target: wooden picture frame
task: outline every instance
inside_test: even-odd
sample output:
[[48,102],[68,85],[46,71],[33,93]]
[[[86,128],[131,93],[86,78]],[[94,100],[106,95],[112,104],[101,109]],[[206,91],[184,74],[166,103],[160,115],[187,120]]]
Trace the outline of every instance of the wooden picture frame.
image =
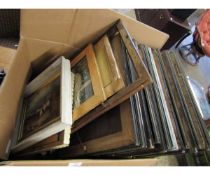
[[116,60],[110,44],[109,39],[107,35],[105,35],[94,45],[94,49],[98,66],[99,66],[99,70],[102,78],[103,86],[105,93],[107,98],[111,96],[115,93],[117,92],[125,86],[123,79]]
[[[80,54],[71,61],[71,65],[72,71],[75,75],[74,97],[73,121],[75,121],[82,117],[85,114],[100,104],[105,100],[106,100],[106,96],[104,91],[101,77],[94,52],[93,47],[90,43]],[[84,102],[75,107],[76,100],[79,93],[79,92],[83,87],[83,85],[80,85],[82,88],[78,88],[77,86],[78,82],[83,80],[81,80],[77,79],[78,72],[79,68],[77,70],[77,66],[85,66],[83,65],[87,63],[86,68],[83,67],[81,71],[85,71],[83,70],[86,69],[87,74],[90,74],[88,75],[83,75],[85,76],[89,76],[90,80],[85,82],[85,80],[83,84],[85,85],[88,81],[89,85],[91,82],[92,90],[92,95],[87,98]],[[81,77],[80,79],[82,79],[82,74],[86,74],[84,73],[80,73]],[[84,62],[82,64],[81,60],[82,61]]]
[[[56,154],[60,155],[64,155],[61,157],[70,157],[81,156],[86,154],[99,152],[114,149],[131,145],[135,145],[135,137],[133,128],[133,124],[131,108],[130,100],[127,100],[118,106],[109,111],[99,118],[99,120],[105,118],[109,117],[110,120],[108,121],[110,125],[115,125],[115,127],[110,127],[109,125],[105,125],[104,121],[96,123],[97,124],[93,125],[98,127],[88,126],[88,125],[83,128],[82,129],[82,133],[90,134],[90,136],[88,135],[89,140],[88,140],[84,142],[80,138],[79,140],[81,143],[74,145],[74,141],[72,141],[73,138],[78,136],[76,135],[79,133],[73,133],[75,134],[71,136],[71,145],[69,147],[59,150],[57,150]],[[107,133],[108,131],[107,135],[102,136],[98,136],[95,138],[91,138],[91,133],[96,135],[98,134],[98,130],[102,131],[104,127]],[[97,130],[94,132],[88,132],[87,128],[90,130]],[[111,132],[110,130],[111,128],[115,130],[116,131]],[[119,110],[119,113],[116,112],[116,110]],[[80,132],[80,129],[79,131],[76,132]],[[92,121],[95,122],[97,121]]]
[[[66,129],[66,127],[71,127],[72,123],[72,94],[70,64],[69,60],[68,60],[63,57],[61,57],[52,64],[26,86],[26,89],[24,93],[23,107],[20,115],[23,121],[20,125],[19,129],[19,133],[16,145],[13,146],[12,151],[14,152],[18,152],[31,146],[57,133]],[[34,127],[27,127],[32,126]]]

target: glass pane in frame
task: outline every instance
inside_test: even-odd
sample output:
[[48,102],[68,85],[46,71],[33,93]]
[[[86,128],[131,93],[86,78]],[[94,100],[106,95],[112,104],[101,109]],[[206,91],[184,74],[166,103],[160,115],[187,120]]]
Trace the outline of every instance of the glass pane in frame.
[[85,57],[84,57],[76,64],[72,70],[72,71],[75,75],[74,95],[73,108],[77,108],[78,107],[84,102],[92,96],[94,95],[92,84],[92,83],[88,66],[87,62],[87,58]]
[[59,118],[60,112],[60,75],[59,77],[54,80],[54,81],[42,88],[25,99],[25,102],[24,102],[26,106],[24,114],[25,116],[24,126],[23,131],[23,138],[24,138],[38,130],[47,125],[58,118]]

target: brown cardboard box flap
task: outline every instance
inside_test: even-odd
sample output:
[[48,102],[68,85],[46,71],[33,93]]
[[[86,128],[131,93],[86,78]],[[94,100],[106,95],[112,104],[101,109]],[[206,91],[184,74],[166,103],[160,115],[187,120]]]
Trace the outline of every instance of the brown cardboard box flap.
[[16,53],[16,50],[14,49],[4,47],[0,46],[0,68],[5,68],[3,69],[7,72],[13,60]]
[[21,10],[21,36],[24,37],[34,38],[38,39],[51,41],[64,43],[69,45],[73,47],[80,47],[88,43],[91,39],[93,35],[99,35],[114,22],[119,19],[121,19],[126,27],[134,38],[141,43],[143,43],[156,48],[161,48],[167,40],[169,36],[168,35],[153,28],[135,20],[129,17],[123,15],[111,10],[106,9],[106,10],[101,9],[99,10],[94,9],[66,10],[49,10],[44,9],[40,10]]
[[[29,67],[29,63],[27,59],[24,59],[23,52],[21,51],[17,53],[15,59],[13,60],[11,64],[4,80],[0,88],[0,134],[1,132],[0,139],[0,158],[6,158],[8,153],[8,150],[10,145],[10,141],[14,127],[15,123],[17,107],[22,90],[22,86],[20,85],[24,84],[24,80],[28,71]],[[22,45],[20,45],[18,50],[21,50]],[[21,58],[23,59],[16,59],[17,57]]]

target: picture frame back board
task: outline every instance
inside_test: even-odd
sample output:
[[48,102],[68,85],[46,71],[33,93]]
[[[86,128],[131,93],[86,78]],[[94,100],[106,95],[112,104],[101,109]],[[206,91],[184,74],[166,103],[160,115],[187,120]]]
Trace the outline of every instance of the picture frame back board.
[[[135,145],[135,138],[134,134],[130,100],[126,100],[126,101],[104,114],[99,118],[87,125],[79,131],[71,136],[71,144],[67,147],[56,151],[55,155],[59,156],[59,155],[63,158],[67,158],[71,157],[80,156],[96,152],[104,151],[130,145]],[[103,124],[103,126],[100,125]],[[95,132],[92,131],[95,130]]]

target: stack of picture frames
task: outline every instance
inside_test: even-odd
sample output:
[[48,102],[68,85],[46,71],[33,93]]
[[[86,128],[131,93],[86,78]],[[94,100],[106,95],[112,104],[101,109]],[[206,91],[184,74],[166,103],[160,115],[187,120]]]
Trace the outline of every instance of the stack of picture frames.
[[[159,50],[150,48],[143,45],[138,45],[139,52],[153,80],[153,83],[137,93],[129,99],[103,115],[99,118],[73,133],[71,139],[71,145],[67,148],[56,151],[56,156],[66,155],[63,157],[76,157],[113,158],[133,158],[145,156],[153,156],[167,154],[183,155],[188,164],[192,165],[192,158],[195,163],[194,165],[209,165],[209,136],[203,118],[205,113],[200,110],[195,98],[194,92],[189,81],[189,77],[185,75],[180,60],[178,53],[171,51],[165,51],[161,53]],[[127,61],[127,78],[126,82],[132,82],[135,78],[135,72],[128,58]],[[125,52],[124,54],[128,57],[130,56]]]
[[[57,158],[63,155],[63,158],[74,157],[93,157],[120,158],[127,157],[150,156],[167,153],[178,153],[183,151],[181,140],[178,130],[176,127],[176,122],[171,113],[168,94],[166,94],[163,74],[161,74],[156,55],[154,54],[152,49],[143,45],[138,46],[137,43],[135,46],[142,60],[147,68],[152,78],[153,83],[142,90],[136,93],[128,99],[121,103],[117,106],[106,112],[96,119],[78,130],[73,129],[70,141],[71,143],[69,147],[58,150],[53,154]],[[111,41],[111,45],[113,46],[115,53],[120,53],[121,61],[124,66],[125,73],[124,74],[125,84],[129,85],[136,81],[137,74],[131,61],[129,52],[127,50],[122,40],[119,36],[115,36]]]
[[[128,99],[137,92],[149,85],[152,81],[150,76],[129,33],[121,21],[117,21],[113,26],[94,42],[88,44],[75,58],[69,58],[72,67],[68,68],[64,63],[69,61],[63,57],[57,60],[48,67],[30,82],[26,87],[19,114],[17,132],[16,136],[14,136],[12,150],[13,155],[22,155],[55,150],[71,145],[70,134],[81,128],[110,110]],[[124,46],[131,56],[129,58],[136,72],[136,80],[129,84],[126,80],[124,68],[124,62],[121,57],[122,52],[112,47],[119,47],[117,41],[124,42]],[[61,115],[63,110],[73,114]],[[67,99],[72,102],[63,103],[62,99]],[[64,60],[61,65],[57,67],[59,60]],[[69,77],[59,76],[61,74],[69,75]],[[68,117],[68,123],[63,119]],[[111,43],[116,41],[116,46]],[[62,70],[59,73],[58,67]],[[51,114],[55,111],[56,114]]]
[[[195,98],[187,77],[184,72],[177,53],[172,51],[165,51],[161,53],[159,50],[150,48],[141,44],[137,46],[141,58],[144,62],[154,82],[142,90],[136,93],[128,99],[117,106],[106,112],[96,119],[78,130],[73,130],[70,141],[71,143],[69,147],[55,151],[52,155],[48,155],[54,158],[76,158],[125,158],[136,158],[144,156],[154,156],[168,154],[183,155],[190,165],[193,158],[197,165],[209,165],[209,136],[200,110]],[[137,75],[129,58],[129,55],[122,41],[116,44],[116,37],[111,43],[116,46],[121,44],[122,58],[125,57],[125,85],[134,82]]]
[[41,141],[28,147],[16,152],[16,158],[25,159],[30,159],[32,154],[37,156],[41,159],[44,157],[50,159],[87,158],[133,158],[145,156],[153,156],[165,154],[180,154],[186,156],[186,159],[192,155],[203,155],[206,162],[209,162],[206,152],[209,148],[210,144],[209,137],[205,124],[202,118],[203,116],[194,96],[193,91],[187,78],[183,70],[178,53],[171,51],[160,51],[138,43],[131,37],[121,21],[117,21],[110,29],[94,42],[88,45],[75,57],[70,59],[71,65],[71,77],[74,77],[72,96],[72,125],[69,133],[64,129],[47,137]]

